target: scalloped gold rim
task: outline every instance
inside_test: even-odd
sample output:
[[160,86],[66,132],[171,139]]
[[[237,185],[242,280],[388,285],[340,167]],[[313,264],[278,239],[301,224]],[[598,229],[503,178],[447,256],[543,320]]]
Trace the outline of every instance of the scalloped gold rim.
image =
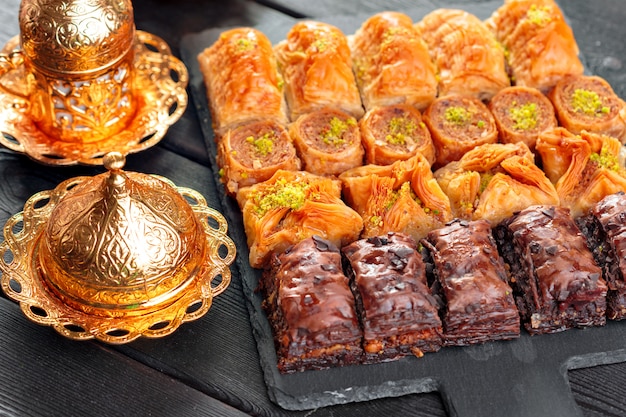
[[[35,254],[43,231],[55,206],[70,189],[90,177],[78,177],[62,182],[54,190],[43,191],[32,196],[26,203],[23,211],[11,216],[4,228],[5,241],[0,244],[0,284],[5,294],[20,304],[21,309],[28,319],[39,324],[53,327],[59,334],[74,340],[96,339],[111,344],[124,344],[141,337],[156,338],[168,335],[175,331],[182,323],[198,319],[209,311],[214,297],[222,293],[230,285],[231,275],[229,267],[236,255],[235,243],[227,236],[227,222],[219,212],[207,206],[205,198],[195,191],[187,188],[175,187],[177,191],[191,201],[190,205],[202,226],[207,240],[207,258],[202,262],[203,268],[195,277],[181,297],[144,314],[125,317],[111,317],[89,314],[66,305],[51,292],[38,273]],[[218,277],[222,278],[214,287],[213,282]]]
[[[141,105],[125,130],[111,137],[91,143],[81,144],[57,141],[43,133],[30,118],[25,110],[27,106],[25,99],[17,95],[12,95],[6,91],[0,90],[0,144],[16,152],[25,154],[39,162],[51,165],[101,165],[103,156],[108,152],[115,151],[125,154],[140,152],[157,144],[165,135],[169,127],[180,119],[188,104],[188,98],[186,89],[189,79],[187,68],[181,61],[172,55],[168,45],[160,38],[149,33],[137,30],[136,35],[136,49],[135,66],[138,70],[135,75],[136,83],[141,87],[136,89]],[[4,46],[4,53],[9,52],[17,46],[19,37],[17,35]],[[172,78],[172,74],[176,74],[176,79]]]

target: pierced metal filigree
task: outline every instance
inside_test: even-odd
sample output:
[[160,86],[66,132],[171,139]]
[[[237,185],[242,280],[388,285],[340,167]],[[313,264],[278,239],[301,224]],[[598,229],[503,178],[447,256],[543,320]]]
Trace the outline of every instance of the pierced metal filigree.
[[37,323],[51,326],[66,337],[79,340],[94,338],[110,343],[126,343],[141,336],[160,337],[172,333],[181,323],[199,318],[209,310],[213,297],[223,292],[230,283],[230,265],[236,255],[235,245],[227,235],[227,223],[220,213],[208,207],[204,198],[194,190],[178,187],[163,177],[121,171],[119,153],[114,160],[107,154],[104,163],[110,172],[93,177],[77,177],[59,184],[55,189],[36,193],[26,203],[23,211],[11,217],[4,228],[5,241],[0,246],[1,287],[7,296],[19,302],[25,315]]
[[[170,126],[180,119],[188,103],[186,88],[188,81],[188,71],[182,62],[172,55],[169,46],[160,38],[146,32],[136,31],[133,62],[128,66],[123,63],[88,83],[46,75],[36,74],[46,79],[37,83],[34,74],[26,70],[19,43],[19,36],[6,43],[0,62],[0,69],[4,74],[0,76],[0,144],[14,151],[25,154],[37,161],[51,165],[100,165],[105,154],[112,151],[128,154],[139,152],[155,145],[162,139]],[[34,106],[38,99],[52,102],[53,98],[58,107],[48,115],[40,114],[45,106]],[[123,127],[114,129],[98,128],[103,125]],[[32,94],[33,85],[46,85],[46,89],[36,88]],[[54,134],[54,129],[65,133]],[[132,95],[129,89],[132,84]]]

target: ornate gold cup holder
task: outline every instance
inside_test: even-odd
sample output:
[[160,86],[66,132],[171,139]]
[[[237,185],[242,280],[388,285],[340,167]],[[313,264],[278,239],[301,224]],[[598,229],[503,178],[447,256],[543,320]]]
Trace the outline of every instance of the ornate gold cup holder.
[[227,222],[220,213],[208,207],[204,198],[194,190],[178,187],[166,178],[122,170],[126,158],[118,153],[109,153],[102,160],[108,172],[91,177],[77,177],[64,181],[53,190],[38,192],[27,201],[23,211],[12,216],[4,227],[4,241],[0,245],[1,286],[6,295],[19,303],[24,314],[34,322],[52,327],[61,334],[75,340],[95,339],[114,344],[130,342],[141,336],[155,338],[171,334],[184,322],[198,319],[208,311],[214,298],[229,286],[231,276],[229,266],[233,262],[236,251],[234,243],[227,235]]
[[[169,45],[157,36],[137,30],[135,38],[135,48],[133,89],[137,103],[136,112],[126,127],[120,132],[104,139],[88,143],[68,142],[60,141],[42,131],[31,118],[29,110],[29,100],[16,92],[25,91],[28,82],[23,63],[16,59],[15,68],[0,76],[0,83],[7,88],[0,89],[0,144],[14,151],[25,154],[37,161],[51,165],[72,165],[76,164],[101,165],[103,156],[108,152],[115,151],[127,154],[139,152],[155,145],[162,139],[169,127],[181,117],[188,103],[186,88],[188,81],[188,72],[184,64],[171,54]],[[15,58],[19,47],[19,35],[7,42],[2,52]]]

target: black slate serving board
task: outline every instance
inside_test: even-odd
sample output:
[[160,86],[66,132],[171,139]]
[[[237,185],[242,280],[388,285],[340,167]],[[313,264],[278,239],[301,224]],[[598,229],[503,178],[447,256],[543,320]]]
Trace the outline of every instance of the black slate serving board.
[[[567,379],[567,370],[626,361],[626,322],[610,322],[603,328],[575,329],[552,335],[530,336],[525,333],[517,340],[493,342],[475,346],[454,348],[448,347],[420,358],[409,357],[398,361],[372,365],[362,365],[285,375],[278,373],[271,328],[261,307],[261,296],[256,292],[260,271],[250,268],[246,240],[240,211],[235,200],[227,196],[219,182],[215,160],[216,150],[203,80],[196,58],[198,53],[213,43],[225,28],[216,28],[184,37],[181,44],[181,55],[189,70],[191,97],[199,116],[224,213],[230,224],[230,233],[239,250],[235,264],[242,277],[244,294],[248,302],[248,310],[270,399],[287,410],[306,410],[337,404],[410,394],[437,391],[441,394],[448,414],[453,417],[573,417],[583,415],[574,400]],[[283,39],[296,20],[287,16],[278,16],[257,26],[275,43]],[[334,24],[348,34],[353,33],[369,15],[331,16],[320,20]],[[472,4],[464,3],[457,6],[485,19],[502,1],[488,1]],[[444,6],[434,1],[421,1],[418,7],[402,10],[416,21],[431,11]],[[446,2],[445,8],[458,7]]]

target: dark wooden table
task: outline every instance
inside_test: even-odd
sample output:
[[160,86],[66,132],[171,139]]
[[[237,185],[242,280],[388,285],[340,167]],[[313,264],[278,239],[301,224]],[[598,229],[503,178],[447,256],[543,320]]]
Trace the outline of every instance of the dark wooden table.
[[[93,341],[79,342],[67,340],[50,329],[28,322],[16,303],[0,297],[0,416],[237,416],[241,415],[346,416],[358,415],[421,416],[456,415],[436,392],[333,406],[307,411],[289,412],[273,404],[268,396],[238,272],[234,270],[233,282],[227,291],[216,299],[210,312],[199,320],[184,325],[173,335],[157,340],[141,339],[126,346],[112,346]],[[135,0],[134,5],[137,28],[160,36],[170,44],[175,55],[180,56],[180,43],[185,36],[214,27],[265,24],[281,15],[322,18],[339,14],[372,13],[382,10],[412,7],[417,2],[408,0],[283,0],[253,2],[241,0]],[[606,78],[622,98],[626,98],[626,4],[621,0],[560,0],[561,4],[571,23],[590,71]],[[194,106],[191,102],[181,120],[172,127],[160,144],[140,154],[128,156],[126,169],[166,176],[179,186],[190,187],[205,195],[211,206],[220,209],[209,158]],[[92,175],[103,171],[102,167],[48,167],[5,149],[0,149],[0,224],[22,209],[26,200],[36,192],[53,188],[62,180],[79,175]],[[575,400],[585,416],[626,416],[626,362],[568,371],[569,381]],[[17,14],[19,0],[0,0],[0,43],[18,34]]]

